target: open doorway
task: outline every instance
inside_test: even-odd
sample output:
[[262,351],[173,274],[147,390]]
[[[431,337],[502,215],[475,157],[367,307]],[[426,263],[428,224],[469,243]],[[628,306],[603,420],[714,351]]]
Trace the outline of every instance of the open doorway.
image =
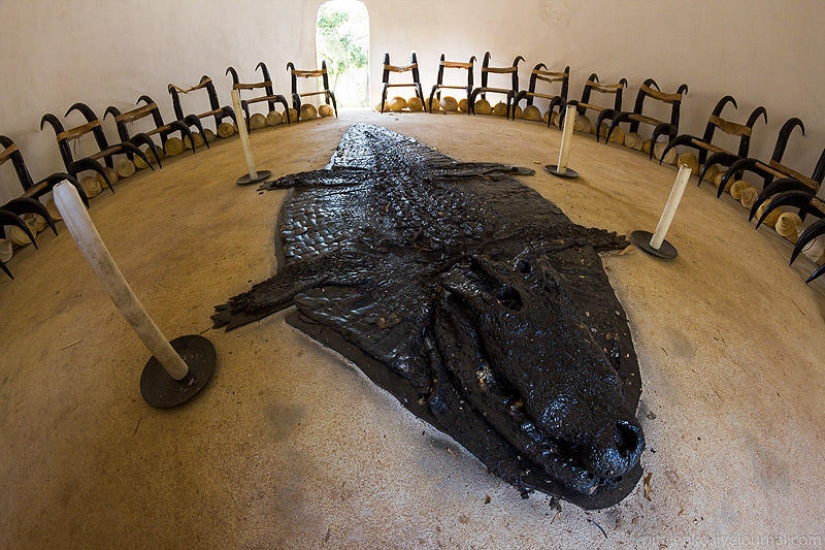
[[344,108],[354,108],[367,107],[369,103],[369,18],[366,6],[358,0],[330,0],[319,6],[316,27],[316,49],[319,68],[322,60],[326,59],[330,81],[330,86],[335,92],[338,106]]

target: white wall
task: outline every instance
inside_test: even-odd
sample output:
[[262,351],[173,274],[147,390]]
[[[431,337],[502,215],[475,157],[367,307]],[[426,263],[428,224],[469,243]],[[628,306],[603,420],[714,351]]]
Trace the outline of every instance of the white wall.
[[[751,152],[762,159],[770,156],[778,129],[789,116],[800,116],[807,126],[807,138],[795,133],[785,158],[787,164],[809,174],[825,144],[825,77],[818,58],[825,49],[825,2],[814,0],[618,0],[520,0],[516,1],[364,0],[370,12],[372,104],[377,102],[384,52],[390,52],[394,64],[405,64],[412,48],[418,52],[426,94],[434,82],[439,54],[461,61],[490,49],[497,63],[510,63],[516,55],[523,55],[522,81],[525,85],[532,66],[542,61],[554,68],[571,66],[571,96],[578,97],[587,75],[596,71],[605,83],[625,76],[631,84],[624,104],[629,107],[643,79],[654,77],[664,91],[673,91],[684,81],[691,89],[683,106],[682,131],[701,135],[710,109],[722,95],[731,94],[739,100],[739,112],[725,111],[728,118],[742,122],[757,104],[767,107],[770,125],[758,124]],[[73,102],[84,101],[101,115],[108,105],[128,109],[139,95],[148,93],[161,105],[165,118],[173,117],[166,84],[193,86],[204,73],[216,82],[222,104],[229,104],[230,79],[223,74],[228,65],[235,66],[244,81],[260,80],[253,68],[261,59],[268,64],[279,93],[288,93],[289,81],[284,66],[289,59],[306,68],[315,65],[314,26],[319,0],[233,0],[155,0],[108,2],[101,0],[1,0],[0,5],[0,132],[17,140],[35,178],[62,169],[51,129],[39,130],[40,115],[49,111],[60,117]],[[0,202],[21,192],[10,166],[0,167]],[[104,125],[111,141],[116,135],[111,119]],[[79,115],[73,114],[69,121],[80,122]]]

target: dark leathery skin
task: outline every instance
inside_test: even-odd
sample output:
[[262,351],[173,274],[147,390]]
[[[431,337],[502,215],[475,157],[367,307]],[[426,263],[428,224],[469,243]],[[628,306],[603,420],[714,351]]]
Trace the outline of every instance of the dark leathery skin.
[[623,248],[627,242],[613,233],[575,225],[556,206],[510,176],[526,171],[499,164],[458,162],[408,137],[374,126],[356,125],[348,129],[327,168],[287,176],[263,186],[267,189],[292,188],[282,207],[276,245],[279,273],[215,309],[214,325],[229,330],[293,305],[297,309],[287,320],[352,359],[374,380],[392,392],[407,408],[454,438],[502,478],[526,494],[533,489],[561,497],[587,509],[614,505],[633,489],[641,475],[639,460],[645,441],[635,415],[641,388],[638,365],[625,314],[604,272],[598,253]]

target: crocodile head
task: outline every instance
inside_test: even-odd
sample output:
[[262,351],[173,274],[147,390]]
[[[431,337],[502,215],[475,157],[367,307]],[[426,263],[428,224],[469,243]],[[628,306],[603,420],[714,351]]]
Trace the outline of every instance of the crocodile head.
[[618,355],[601,347],[594,338],[595,329],[587,313],[578,310],[562,277],[545,258],[524,251],[507,260],[478,257],[456,265],[442,276],[443,295],[436,320],[442,360],[466,399],[522,455],[543,469],[542,475],[551,483],[582,495],[592,495],[602,488],[614,486],[637,465],[645,444],[642,431],[635,418],[635,404],[628,403],[619,374],[610,358]]

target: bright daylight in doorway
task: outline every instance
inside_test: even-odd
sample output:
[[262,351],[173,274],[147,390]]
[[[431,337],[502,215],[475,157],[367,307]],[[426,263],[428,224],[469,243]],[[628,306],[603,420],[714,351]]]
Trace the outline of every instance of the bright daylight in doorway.
[[330,85],[335,92],[339,108],[353,108],[368,107],[369,100],[369,18],[366,6],[362,2],[355,0],[331,0],[321,5],[318,11],[316,30],[316,48],[319,68],[322,60],[326,60],[330,79]]

